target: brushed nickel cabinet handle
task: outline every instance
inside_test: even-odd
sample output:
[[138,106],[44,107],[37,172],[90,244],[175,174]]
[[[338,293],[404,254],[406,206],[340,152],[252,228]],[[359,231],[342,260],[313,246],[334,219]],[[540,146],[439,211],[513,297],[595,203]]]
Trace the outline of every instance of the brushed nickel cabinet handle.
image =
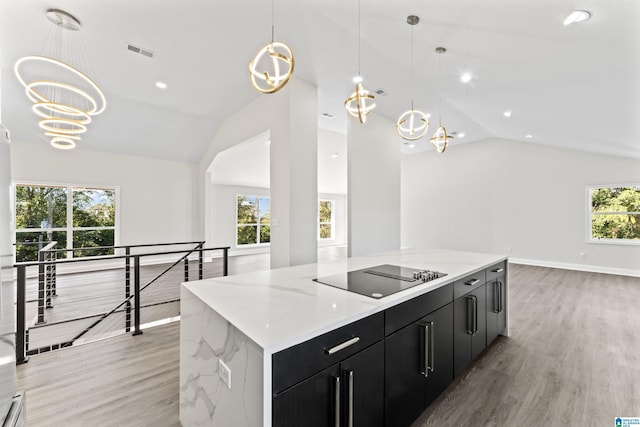
[[361,337],[354,337],[350,339],[329,349],[325,350],[326,354],[332,355],[346,348],[359,342],[360,338]]
[[429,375],[429,364],[430,342],[429,338],[430,334],[430,321],[421,325],[423,329],[423,350],[422,348],[423,353],[421,356],[422,360],[421,373],[426,379]]
[[348,379],[348,410],[347,427],[353,427],[354,411],[354,372],[350,370],[347,371]]
[[428,322],[429,328],[429,355],[428,359],[427,370],[433,372],[435,368],[435,322]]
[[468,296],[466,297],[467,307],[467,319],[466,330],[467,334],[472,335],[473,335],[474,331],[473,330],[473,324],[474,308],[473,303],[474,301],[473,296]]
[[465,282],[465,285],[472,286],[473,286],[480,282],[480,280],[478,279],[473,279],[467,282]]
[[498,280],[493,283],[493,306],[492,310],[495,314],[500,312],[500,292],[501,284]]
[[500,268],[492,270],[493,273],[500,273],[504,271],[504,268]]
[[333,377],[334,381],[334,395],[335,399],[334,408],[334,427],[340,427],[340,407],[341,395],[340,397],[341,382],[340,377]]

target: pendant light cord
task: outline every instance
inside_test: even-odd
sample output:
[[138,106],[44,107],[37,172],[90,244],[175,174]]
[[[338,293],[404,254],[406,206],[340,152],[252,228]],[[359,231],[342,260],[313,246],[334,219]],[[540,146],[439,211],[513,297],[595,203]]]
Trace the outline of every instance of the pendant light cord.
[[415,92],[414,81],[414,42],[413,27],[416,25],[415,24],[411,25],[411,53],[410,57],[411,67],[411,87],[412,95],[411,104],[411,108],[412,112],[414,110],[414,106],[413,93]]
[[275,0],[272,0],[271,15],[272,20],[271,33],[271,41],[272,43],[275,41],[274,32],[275,23],[274,14],[275,16],[274,10],[274,6]]
[[361,2],[362,1],[358,0],[358,76],[362,77],[361,74]]
[[441,116],[442,93],[441,69],[441,58],[442,52],[439,52],[438,63],[438,67],[439,87],[439,96],[438,100],[439,118],[439,126],[442,127]]

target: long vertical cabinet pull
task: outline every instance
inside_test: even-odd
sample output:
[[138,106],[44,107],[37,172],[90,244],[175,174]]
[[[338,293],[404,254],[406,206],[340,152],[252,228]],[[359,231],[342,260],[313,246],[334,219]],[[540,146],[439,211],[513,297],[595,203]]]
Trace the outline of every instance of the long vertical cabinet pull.
[[341,395],[341,382],[340,377],[333,377],[334,383],[334,395],[335,399],[334,408],[334,427],[340,427],[340,417],[341,413],[340,409]]
[[347,371],[348,385],[348,400],[347,427],[353,427],[354,411],[354,372],[350,370]]
[[474,335],[478,330],[478,322],[477,315],[478,317],[477,304],[477,296],[473,295],[470,295],[466,297],[467,299],[467,333],[470,335]]
[[500,313],[501,309],[500,308],[501,302],[500,304],[501,282],[497,281],[497,280],[493,282],[493,307],[492,311],[495,313]]
[[427,371],[433,372],[435,368],[435,326],[434,322],[428,322],[429,330],[429,348],[427,364]]
[[474,312],[474,296],[471,295],[466,297],[467,305],[467,321],[466,330],[467,334],[472,335],[474,334],[473,324]]
[[498,281],[498,285],[499,297],[498,299],[499,303],[498,307],[498,311],[500,314],[503,310],[504,301],[503,290],[504,286],[502,282],[500,281]]
[[427,379],[429,375],[429,362],[431,350],[432,347],[430,337],[432,334],[431,329],[433,322],[427,322],[422,324],[423,330],[423,350],[422,359],[421,374]]

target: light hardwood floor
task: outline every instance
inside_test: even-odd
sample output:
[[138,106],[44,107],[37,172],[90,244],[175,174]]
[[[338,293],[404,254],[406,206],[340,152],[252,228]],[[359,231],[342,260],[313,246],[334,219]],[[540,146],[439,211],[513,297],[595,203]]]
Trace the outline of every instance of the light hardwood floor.
[[[455,382],[440,397],[413,426],[613,426],[614,416],[640,416],[640,278],[587,273],[537,267],[510,265],[510,307],[511,337],[501,337]],[[128,335],[33,357],[29,363],[18,367],[18,388],[27,390],[27,419],[30,426],[178,426],[178,359],[179,325],[175,323],[144,331],[143,335],[135,337]]]

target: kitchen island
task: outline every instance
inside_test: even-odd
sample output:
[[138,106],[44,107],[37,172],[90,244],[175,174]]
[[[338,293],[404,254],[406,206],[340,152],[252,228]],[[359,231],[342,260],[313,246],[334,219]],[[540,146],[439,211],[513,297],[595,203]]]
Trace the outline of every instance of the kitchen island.
[[[180,419],[183,426],[227,426],[350,425],[399,425],[409,422],[499,334],[508,335],[508,293],[506,256],[430,249],[406,249],[401,251],[204,280],[182,284],[181,295],[180,363]],[[442,272],[447,275],[383,297],[375,298],[318,283],[314,279],[376,266],[382,264]],[[365,389],[370,395],[357,394],[358,389]]]

